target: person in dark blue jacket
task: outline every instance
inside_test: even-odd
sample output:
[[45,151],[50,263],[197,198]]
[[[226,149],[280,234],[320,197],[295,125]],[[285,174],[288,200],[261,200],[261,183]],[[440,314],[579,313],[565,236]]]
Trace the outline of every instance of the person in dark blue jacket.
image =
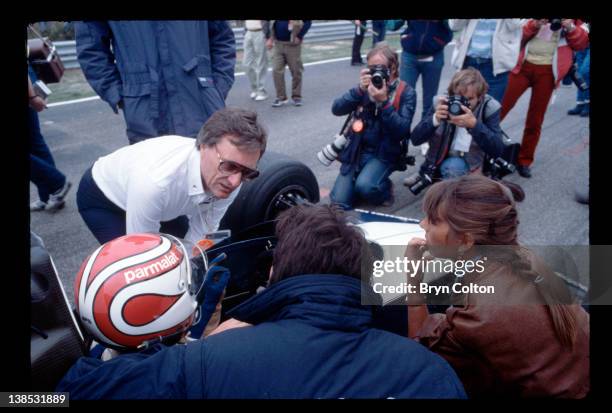
[[227,321],[205,339],[152,352],[122,355],[106,362],[90,358],[81,358],[68,372],[56,389],[69,392],[71,399],[220,398],[466,398],[463,386],[448,363],[416,342],[400,335],[373,328],[373,307],[361,305],[361,270],[363,251],[367,251],[367,241],[358,229],[348,223],[344,214],[338,207],[327,205],[300,205],[283,212],[276,226],[278,239],[268,288],[233,309],[231,314],[235,319]]
[[[332,107],[332,114],[339,116],[348,115],[354,112],[352,124],[347,135],[348,141],[337,157],[342,165],[330,196],[331,200],[346,209],[351,208],[356,200],[361,199],[376,205],[393,203],[392,184],[389,177],[393,171],[405,169],[404,157],[410,133],[410,128],[416,105],[416,94],[414,89],[399,79],[399,62],[397,54],[383,41],[367,54],[367,68],[360,71],[360,84],[334,101]],[[382,88],[377,88],[372,81],[372,71],[378,65],[387,76],[383,81]]]
[[[488,94],[488,84],[480,72],[471,67],[455,73],[448,87],[448,95],[441,97],[414,129],[411,136],[412,141],[416,146],[429,141],[430,146],[419,172],[405,179],[404,183],[415,194],[426,186],[415,185],[421,182],[432,184],[432,180],[452,178],[480,170],[486,154],[493,158],[501,156],[504,148],[503,133],[500,124],[501,104]],[[460,115],[452,115],[449,99],[462,99],[462,104],[457,101],[451,105],[459,108]]]
[[422,120],[430,109],[434,96],[437,92],[444,63],[444,48],[452,39],[452,33],[447,20],[406,20],[407,26],[400,36],[402,49],[400,75],[401,79],[407,82],[412,88],[416,88],[417,79],[422,76]]
[[149,138],[165,135],[175,135],[195,137],[210,115],[225,106],[225,100],[234,81],[234,71],[236,54],[234,33],[226,21],[84,21],[75,23],[75,33],[78,59],[84,74],[93,89],[118,114],[118,108],[123,110],[127,126],[127,134],[130,144]]

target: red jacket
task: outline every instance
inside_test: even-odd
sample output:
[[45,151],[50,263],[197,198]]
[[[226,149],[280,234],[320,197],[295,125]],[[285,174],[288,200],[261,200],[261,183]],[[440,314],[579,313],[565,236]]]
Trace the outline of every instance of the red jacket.
[[[553,57],[553,73],[555,80],[555,87],[558,87],[560,82],[567,74],[573,62],[573,51],[577,51],[585,49],[589,44],[588,32],[582,26],[582,21],[575,20],[576,29],[569,33],[565,31],[565,35],[560,37],[557,48]],[[511,73],[519,74],[525,59],[528,43],[532,38],[536,36],[539,30],[535,24],[535,20],[531,19],[523,27],[523,33],[521,43],[521,50],[517,64]]]

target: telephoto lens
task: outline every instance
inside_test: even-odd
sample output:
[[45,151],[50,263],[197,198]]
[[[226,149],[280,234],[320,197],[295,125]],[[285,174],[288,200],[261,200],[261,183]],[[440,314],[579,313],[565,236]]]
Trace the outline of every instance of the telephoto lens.
[[348,141],[346,137],[341,134],[337,134],[335,137],[333,142],[323,147],[322,150],[317,153],[317,157],[320,162],[325,166],[330,166],[333,161],[338,157],[339,153],[343,150],[346,145]]

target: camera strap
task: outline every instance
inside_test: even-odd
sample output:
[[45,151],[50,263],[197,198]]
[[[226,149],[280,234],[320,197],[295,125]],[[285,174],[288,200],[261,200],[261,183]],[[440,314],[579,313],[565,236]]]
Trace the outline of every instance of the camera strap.
[[28,27],[43,43],[44,44],[51,50],[50,56],[56,53],[56,50],[54,45],[46,38],[42,36],[40,32],[39,33],[32,24],[29,24]]
[[393,93],[392,100],[392,106],[394,106],[395,110],[399,112],[399,107],[402,93],[406,87],[407,83],[401,80],[398,86]]

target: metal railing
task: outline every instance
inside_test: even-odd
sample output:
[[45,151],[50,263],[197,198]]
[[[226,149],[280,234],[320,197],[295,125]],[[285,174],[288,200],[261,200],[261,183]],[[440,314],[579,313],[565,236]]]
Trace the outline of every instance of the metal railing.
[[[304,43],[317,43],[334,41],[352,39],[354,35],[354,26],[349,20],[341,20],[329,22],[314,22],[304,39]],[[76,54],[76,41],[56,41],[54,43],[65,67],[69,69],[79,68],[79,65]],[[236,47],[238,51],[243,50],[243,45],[245,30],[244,28],[233,28],[236,41]],[[366,36],[372,35],[369,30]]]

